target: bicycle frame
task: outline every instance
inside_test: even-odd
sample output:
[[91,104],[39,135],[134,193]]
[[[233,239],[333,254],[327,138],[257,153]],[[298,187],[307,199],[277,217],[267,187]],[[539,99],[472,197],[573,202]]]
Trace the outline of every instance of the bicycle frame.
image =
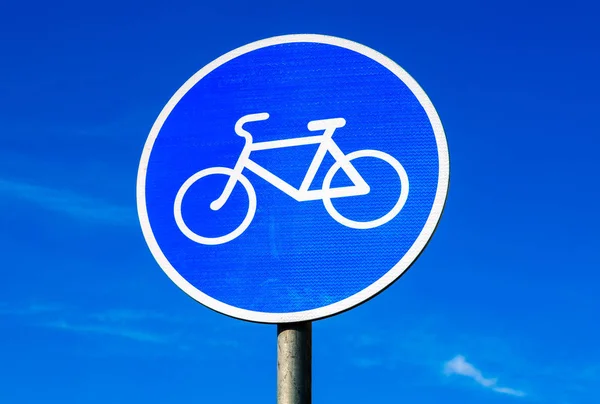
[[[246,139],[246,143],[234,168],[234,172],[229,179],[222,194],[211,205],[211,209],[218,210],[223,206],[229,197],[244,168],[248,169],[297,201],[301,202],[316,200],[321,200],[325,197],[335,198],[364,195],[370,192],[370,188],[332,138],[336,129],[344,126],[346,121],[342,118],[337,118],[313,121],[309,122],[308,129],[312,131],[324,131],[322,135],[293,138],[271,141],[253,143],[251,134],[242,128],[245,123],[268,119],[269,114],[264,113],[247,115],[238,120],[235,127],[236,133]],[[252,151],[268,150],[305,145],[320,144],[299,188],[295,188],[249,158]],[[308,190],[310,187],[328,151],[338,163],[354,185],[327,189]]]

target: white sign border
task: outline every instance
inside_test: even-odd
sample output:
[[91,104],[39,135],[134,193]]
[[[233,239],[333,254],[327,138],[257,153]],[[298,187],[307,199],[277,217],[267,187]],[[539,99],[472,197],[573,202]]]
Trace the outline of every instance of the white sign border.
[[[316,34],[294,34],[273,37],[253,42],[224,54],[201,69],[185,82],[171,98],[162,110],[151,129],[143,150],[138,170],[136,194],[138,215],[144,237],[155,260],[171,280],[192,298],[211,309],[231,317],[259,323],[287,323],[316,320],[334,315],[350,309],[374,297],[396,281],[414,262],[426,246],[434,232],[440,219],[446,200],[449,184],[449,158],[447,142],[441,122],[435,109],[425,92],[409,74],[393,61],[377,51],[352,41],[336,37]],[[335,303],[315,309],[297,312],[283,313],[261,312],[243,309],[229,305],[213,298],[197,289],[181,276],[164,255],[154,236],[147,213],[145,191],[147,167],[154,143],[164,123],[171,112],[184,95],[198,82],[208,74],[220,66],[237,57],[255,50],[273,45],[303,42],[327,44],[345,48],[359,53],[383,65],[407,85],[425,110],[434,131],[438,151],[439,169],[437,190],[432,209],[424,227],[412,246],[397,264],[374,283],[353,295]]]

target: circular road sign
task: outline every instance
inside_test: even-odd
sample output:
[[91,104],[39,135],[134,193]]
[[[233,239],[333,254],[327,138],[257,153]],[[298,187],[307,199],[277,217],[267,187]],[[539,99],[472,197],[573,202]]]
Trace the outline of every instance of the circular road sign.
[[363,45],[336,37],[317,35],[285,35],[254,42],[223,55],[199,70],[174,94],[155,121],[143,150],[137,179],[137,206],[142,230],[153,256],[167,275],[192,298],[214,310],[230,316],[255,322],[281,323],[313,320],[337,314],[372,298],[401,276],[422,252],[434,232],[443,210],[449,183],[449,159],[446,138],[439,118],[427,95],[409,74],[387,57]]

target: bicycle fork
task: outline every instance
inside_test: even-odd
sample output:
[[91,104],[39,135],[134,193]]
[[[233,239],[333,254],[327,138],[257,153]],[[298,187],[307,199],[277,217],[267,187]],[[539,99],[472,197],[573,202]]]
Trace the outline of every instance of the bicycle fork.
[[210,208],[214,211],[221,209],[227,201],[233,190],[240,174],[243,170],[251,152],[252,136],[249,132],[243,129],[243,125],[249,122],[263,121],[269,118],[269,113],[258,113],[244,116],[237,121],[235,125],[235,131],[237,135],[245,139],[245,144],[243,149],[234,168],[234,172],[228,180],[222,194],[214,201],[210,204]]

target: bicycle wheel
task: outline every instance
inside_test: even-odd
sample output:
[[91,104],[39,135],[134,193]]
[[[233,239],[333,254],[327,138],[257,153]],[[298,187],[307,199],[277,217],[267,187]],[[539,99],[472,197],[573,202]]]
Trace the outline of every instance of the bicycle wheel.
[[346,156],[349,161],[363,157],[367,157],[376,158],[384,161],[392,166],[399,176],[401,188],[400,189],[400,194],[397,201],[391,210],[380,218],[374,220],[361,222],[351,220],[341,215],[333,206],[331,199],[328,195],[333,177],[341,167],[338,161],[330,168],[325,177],[323,183],[323,201],[325,208],[332,218],[341,224],[351,228],[360,229],[368,229],[380,226],[390,221],[400,212],[407,200],[409,189],[409,184],[408,177],[404,168],[395,158],[388,154],[377,150],[360,150],[351,153]]
[[200,244],[211,245],[216,245],[225,243],[234,239],[243,233],[252,221],[256,211],[257,202],[255,190],[249,180],[240,173],[238,180],[243,186],[247,194],[249,202],[248,210],[241,224],[231,232],[225,235],[216,237],[205,237],[198,234],[191,230],[186,224],[182,216],[181,208],[183,199],[189,188],[197,181],[210,175],[223,175],[230,176],[234,174],[234,170],[226,167],[212,167],[198,172],[186,180],[177,193],[174,204],[174,214],[176,223],[181,232],[190,239]]

